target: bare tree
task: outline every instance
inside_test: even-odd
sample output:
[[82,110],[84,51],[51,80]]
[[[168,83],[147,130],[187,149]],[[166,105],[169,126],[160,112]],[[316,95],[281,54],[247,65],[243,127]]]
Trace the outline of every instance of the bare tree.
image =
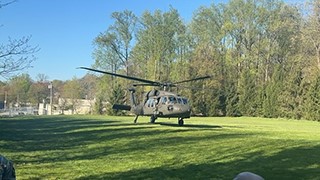
[[[28,37],[23,37],[19,39],[13,39],[9,38],[8,42],[4,43],[0,42],[0,75],[4,77],[8,77],[13,74],[24,69],[26,69],[32,67],[31,64],[35,59],[34,55],[33,54],[39,51],[38,45],[34,47],[29,44],[31,37],[32,36],[26,36]],[[4,2],[0,0],[0,9],[6,6],[15,2],[14,0],[12,1]]]
[[11,74],[24,69],[32,67],[31,64],[35,59],[36,58],[32,55],[40,49],[37,46],[33,48],[30,44],[29,46],[30,37],[23,37],[23,38],[16,40],[9,39],[9,42],[6,44],[0,44],[0,75],[5,77],[11,75]]

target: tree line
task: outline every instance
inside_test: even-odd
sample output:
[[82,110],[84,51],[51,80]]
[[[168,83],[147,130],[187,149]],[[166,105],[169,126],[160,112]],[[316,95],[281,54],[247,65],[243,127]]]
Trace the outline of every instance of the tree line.
[[[194,13],[191,22],[185,23],[178,11],[172,7],[166,12],[158,10],[152,12],[146,11],[139,17],[129,10],[112,13],[111,18],[115,21],[106,31],[99,34],[94,40],[95,48],[93,55],[95,59],[93,66],[100,69],[158,81],[177,81],[210,74],[214,78],[204,81],[194,82],[188,85],[196,88],[179,88],[178,92],[188,97],[192,105],[194,113],[209,116],[249,116],[278,117],[300,119],[320,120],[320,34],[320,0],[313,0],[303,5],[305,6],[289,4],[279,0],[231,0],[227,3],[199,7]],[[131,84],[127,81],[107,77],[103,77],[97,85],[96,97],[101,100],[126,101],[121,98],[112,99],[115,95],[124,90]]]
[[[95,85],[98,80],[98,77],[88,74],[83,77],[79,79],[75,77],[70,80],[63,81],[57,80],[49,81],[47,76],[43,74],[39,74],[34,81],[28,74],[21,74],[11,77],[7,82],[0,82],[0,101],[4,102],[6,108],[10,108],[28,106],[32,106],[37,107],[39,103],[49,104],[51,96],[54,104],[61,106],[59,110],[69,110],[67,109],[75,110],[76,104],[63,104],[59,103],[59,98],[66,99],[70,99],[72,103],[73,100],[84,99],[93,100],[95,95]],[[51,87],[52,89],[52,95],[51,92]]]

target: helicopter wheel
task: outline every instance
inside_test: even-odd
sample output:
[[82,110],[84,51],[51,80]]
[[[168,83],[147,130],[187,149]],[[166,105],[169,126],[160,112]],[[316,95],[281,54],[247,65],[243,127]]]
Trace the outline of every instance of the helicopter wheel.
[[184,121],[183,118],[179,118],[178,120],[178,124],[179,126],[183,126],[184,125]]
[[154,124],[156,119],[158,118],[154,115],[153,114],[150,118],[150,123]]

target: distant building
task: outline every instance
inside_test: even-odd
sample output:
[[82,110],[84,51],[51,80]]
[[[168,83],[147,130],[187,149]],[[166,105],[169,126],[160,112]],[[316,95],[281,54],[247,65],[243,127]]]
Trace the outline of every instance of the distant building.
[[63,114],[67,115],[76,114],[90,114],[92,111],[94,106],[95,100],[78,99],[60,98],[58,100],[58,104],[54,104],[52,105],[53,107],[49,104],[41,103],[39,105],[39,115],[56,115]]

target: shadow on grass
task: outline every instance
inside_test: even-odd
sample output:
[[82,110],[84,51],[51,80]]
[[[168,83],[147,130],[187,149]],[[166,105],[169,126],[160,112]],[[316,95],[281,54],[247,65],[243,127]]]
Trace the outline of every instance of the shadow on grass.
[[[154,129],[158,127],[153,124],[145,123],[134,124],[111,120],[89,119],[65,116],[46,116],[38,117],[24,117],[20,119],[16,118],[4,119],[0,119],[0,126],[2,129],[0,132],[0,140],[5,143],[0,143],[0,150],[7,152],[24,154],[14,159],[16,163],[42,163],[61,162],[75,160],[95,159],[104,156],[135,151],[144,150],[153,147],[163,146],[163,144],[170,145],[175,145],[188,142],[199,141],[198,137],[179,137],[171,136],[167,138],[157,137],[169,134],[177,134],[191,130],[185,129]],[[120,148],[109,143],[111,141],[119,142],[123,140],[128,141],[127,146]],[[147,143],[139,140],[142,137],[154,137],[155,140]],[[38,152],[40,155],[30,158],[27,153]]]
[[[175,127],[178,125],[162,123],[154,125],[149,123],[133,124],[119,121],[111,120],[90,119],[64,116],[49,116],[47,117],[31,117],[19,119],[15,118],[9,119],[0,119],[0,152],[9,152],[20,155],[20,157],[11,158],[16,164],[39,163],[54,163],[78,160],[94,160],[107,157],[111,155],[125,155],[131,152],[154,152],[155,154],[164,147],[170,149],[177,148],[178,155],[187,151],[197,153],[198,146],[197,142],[205,142],[204,147],[210,146],[214,146],[219,143],[230,140],[242,141],[248,137],[256,137],[257,134],[244,133],[243,131],[237,133],[231,132],[225,133],[220,126],[200,125],[186,125],[180,128],[166,128],[163,126]],[[320,165],[318,159],[320,155],[320,146],[316,145],[305,147],[301,145],[301,147],[288,148],[266,157],[263,152],[241,152],[237,154],[242,157],[227,158],[229,161],[224,161],[225,156],[217,157],[194,164],[187,164],[188,160],[180,162],[153,168],[145,168],[133,167],[129,171],[114,173],[103,173],[95,175],[89,174],[78,179],[231,179],[238,173],[244,171],[251,171],[261,175],[266,179],[317,179],[319,176],[319,170]],[[194,135],[205,131],[205,136],[196,136]],[[151,167],[154,159],[150,159]],[[276,139],[272,143],[279,143]],[[192,144],[196,144],[195,146],[191,147]],[[191,151],[187,148],[193,148]],[[231,149],[226,150],[233,152]]]
[[156,123],[154,124],[159,124],[165,126],[177,127],[186,128],[191,128],[206,129],[219,129],[223,127],[221,126],[208,125],[196,124],[185,124],[182,126],[177,125],[179,124],[168,123],[164,123],[160,122],[162,123]]
[[[137,169],[119,173],[112,173],[96,175],[90,175],[78,178],[76,179],[152,179],[233,179],[239,172],[250,171],[256,173],[267,179],[283,179],[281,180],[290,179],[319,179],[319,163],[318,159],[320,146],[316,146],[312,147],[298,147],[282,151],[272,156],[261,156],[261,153],[251,153],[247,155],[246,159],[230,162],[223,163],[215,162],[210,162],[202,164],[190,164],[180,168],[168,166],[146,169]],[[306,156],[312,156],[307,159]]]

